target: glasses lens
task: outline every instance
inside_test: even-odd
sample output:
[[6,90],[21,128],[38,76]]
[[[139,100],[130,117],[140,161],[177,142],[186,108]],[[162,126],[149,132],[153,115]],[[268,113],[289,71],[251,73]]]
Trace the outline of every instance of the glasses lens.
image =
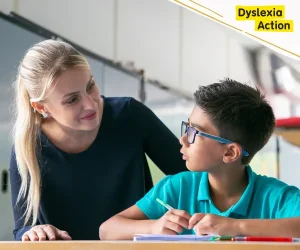
[[182,122],[181,131],[181,136],[184,136],[184,134],[187,134],[187,140],[190,144],[194,143],[194,142],[196,131],[193,127],[187,126],[189,125],[185,122]]
[[183,136],[186,132],[187,130],[187,126],[185,122],[182,122],[181,129],[181,136]]
[[194,142],[196,131],[193,127],[188,127],[187,132],[187,139],[190,144],[194,143]]

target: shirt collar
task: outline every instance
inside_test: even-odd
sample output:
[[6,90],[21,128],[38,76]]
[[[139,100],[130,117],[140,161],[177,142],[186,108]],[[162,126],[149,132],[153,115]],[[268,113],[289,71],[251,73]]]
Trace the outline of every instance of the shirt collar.
[[246,216],[247,214],[250,203],[252,197],[256,179],[256,175],[252,170],[250,166],[247,166],[246,169],[248,176],[248,184],[246,189],[239,200],[232,208],[231,213],[240,214],[238,215]]
[[[252,170],[250,166],[247,166],[246,169],[248,177],[248,184],[245,191],[244,192],[239,200],[231,209],[231,213],[235,213],[241,215],[246,216],[251,198],[253,193],[256,177],[256,175]],[[200,182],[197,199],[199,200],[197,201],[211,200],[211,198],[209,192],[208,174],[207,172],[203,172]]]
[[203,172],[202,176],[201,177],[198,193],[198,198],[197,196],[198,201],[205,200],[210,200],[209,188],[208,181],[208,174],[207,172]]

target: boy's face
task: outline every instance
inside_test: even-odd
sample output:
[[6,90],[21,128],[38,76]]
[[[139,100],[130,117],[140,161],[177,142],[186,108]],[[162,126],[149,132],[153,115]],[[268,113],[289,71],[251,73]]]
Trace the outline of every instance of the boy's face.
[[[186,132],[180,139],[180,142],[182,146],[181,151],[183,155],[183,159],[186,160],[186,165],[189,170],[194,171],[199,171],[212,172],[217,169],[224,164],[223,157],[226,150],[226,146],[210,138],[205,137],[196,135],[194,142],[195,143],[189,144]],[[212,123],[209,115],[204,112],[201,108],[195,105],[188,122],[189,126],[193,127],[198,130],[212,135],[219,136],[218,131]]]

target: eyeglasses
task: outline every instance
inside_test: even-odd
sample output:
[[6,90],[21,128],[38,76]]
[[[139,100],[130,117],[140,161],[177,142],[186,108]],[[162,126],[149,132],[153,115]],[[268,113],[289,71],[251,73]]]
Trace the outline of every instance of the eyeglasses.
[[[195,140],[196,135],[206,137],[214,140],[219,142],[223,144],[228,144],[233,143],[233,142],[227,139],[225,139],[221,137],[212,135],[198,130],[193,127],[189,126],[187,122],[182,121],[181,128],[181,136],[184,136],[182,135],[187,134],[187,141],[191,144],[193,144]],[[244,156],[249,156],[249,153],[242,148],[242,152]]]

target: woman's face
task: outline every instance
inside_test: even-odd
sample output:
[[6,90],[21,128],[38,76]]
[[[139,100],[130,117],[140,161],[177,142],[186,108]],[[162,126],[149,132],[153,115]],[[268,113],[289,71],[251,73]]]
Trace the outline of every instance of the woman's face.
[[99,126],[100,120],[100,111],[101,99],[98,87],[97,86],[89,69],[68,69],[54,81],[46,96],[45,100],[42,102],[44,109],[49,115],[49,119],[53,119],[64,127],[75,130],[86,131],[90,131],[95,129]]

